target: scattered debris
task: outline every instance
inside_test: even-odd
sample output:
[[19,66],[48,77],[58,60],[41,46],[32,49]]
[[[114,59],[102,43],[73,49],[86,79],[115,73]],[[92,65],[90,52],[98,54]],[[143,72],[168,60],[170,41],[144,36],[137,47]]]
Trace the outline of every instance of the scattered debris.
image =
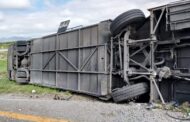
[[32,90],[32,93],[35,94],[36,92],[36,90]]
[[146,109],[150,110],[155,109],[164,109],[164,106],[162,104],[156,103],[149,103],[146,108]]
[[70,100],[71,99],[73,95],[65,95],[59,94],[55,94],[54,98],[52,99],[57,100]]

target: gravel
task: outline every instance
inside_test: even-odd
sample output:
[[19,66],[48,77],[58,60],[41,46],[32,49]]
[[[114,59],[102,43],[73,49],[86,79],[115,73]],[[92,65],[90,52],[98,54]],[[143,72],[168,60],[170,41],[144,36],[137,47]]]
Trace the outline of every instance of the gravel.
[[[151,110],[146,109],[147,105],[148,104],[142,103],[128,103],[118,104],[111,102],[113,101],[108,102],[98,101],[98,100],[79,95],[75,95],[72,99],[68,100],[53,100],[53,98],[47,97],[44,98],[40,97],[35,98],[23,96],[19,95],[19,97],[16,97],[16,95],[0,95],[0,110],[17,112],[27,114],[31,114],[35,115],[44,116],[69,120],[75,122],[178,122],[178,120],[173,119],[166,115],[166,111],[165,110],[157,109],[149,109]],[[81,98],[79,99],[76,98]]]

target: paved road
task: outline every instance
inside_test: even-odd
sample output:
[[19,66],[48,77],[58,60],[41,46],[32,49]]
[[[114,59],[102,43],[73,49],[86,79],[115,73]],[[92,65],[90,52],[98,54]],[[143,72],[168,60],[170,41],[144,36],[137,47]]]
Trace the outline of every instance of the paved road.
[[33,121],[45,121],[43,122],[49,121],[53,121],[67,122],[69,121],[71,116],[69,117],[62,115],[67,112],[62,109],[66,107],[64,102],[60,101],[51,100],[47,100],[35,99],[36,100],[30,99],[20,99],[0,98],[0,121],[11,121],[11,117],[13,119],[12,121],[24,120]]
[[161,110],[157,110],[157,109],[150,111],[145,109],[145,106],[141,104],[125,104],[105,103],[100,101],[94,100],[88,101],[90,100],[68,100],[70,101],[64,100],[57,100],[39,99],[21,98],[13,97],[15,98],[5,97],[1,97],[0,95],[0,122],[14,122],[21,121],[25,122],[26,121],[35,121],[54,122],[58,121],[63,122],[104,122],[146,122],[173,122],[174,120],[165,115],[165,112]]
[[1,117],[0,115],[0,122],[31,122],[29,121],[28,121],[17,119],[12,118],[8,117]]

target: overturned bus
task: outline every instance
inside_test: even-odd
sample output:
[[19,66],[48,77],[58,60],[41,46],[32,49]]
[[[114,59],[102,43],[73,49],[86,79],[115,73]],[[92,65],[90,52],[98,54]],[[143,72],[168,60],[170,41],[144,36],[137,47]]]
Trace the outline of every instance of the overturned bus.
[[146,17],[142,11],[138,9],[130,10],[121,14],[113,20],[106,20],[94,25],[72,29],[66,29],[68,22],[62,23],[58,32],[54,34],[49,35],[39,38],[32,39],[27,41],[18,41],[9,48],[8,53],[8,76],[10,80],[14,80],[21,84],[27,84],[27,83],[67,90],[79,93],[88,94],[106,100],[113,98],[114,102],[120,102],[130,100],[145,100],[151,102],[159,100],[163,103],[174,100],[179,102],[190,101],[190,16],[190,1],[181,1],[150,9],[150,16]]

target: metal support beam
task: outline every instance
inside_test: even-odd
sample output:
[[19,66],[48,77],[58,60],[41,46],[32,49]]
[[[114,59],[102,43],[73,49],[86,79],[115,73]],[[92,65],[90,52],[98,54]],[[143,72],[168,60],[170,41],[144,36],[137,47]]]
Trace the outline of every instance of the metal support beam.
[[43,67],[43,69],[45,69],[51,60],[55,57],[56,53],[55,52],[52,56],[46,63]]
[[[58,33],[56,34],[55,45],[55,49],[58,49],[59,47],[59,43],[60,41]],[[58,84],[57,83],[58,79],[58,75],[57,70],[59,69],[58,65],[56,65],[55,68],[56,69],[55,78],[56,80],[55,81],[56,87]],[[58,62],[58,51],[55,51],[56,56],[55,54],[56,60],[56,64],[58,64],[59,60]]]
[[148,71],[150,70],[141,64],[132,59],[130,59],[130,61],[136,64],[147,71]]
[[130,84],[128,77],[129,63],[130,62],[129,57],[129,47],[128,43],[130,32],[131,31],[127,31],[125,34],[124,39],[124,64],[126,64],[122,66],[124,66],[123,73],[124,77],[124,81],[129,84]]
[[71,50],[82,49],[92,48],[95,47],[93,48],[98,47],[102,47],[106,45],[102,44],[99,44],[101,45],[96,45],[84,46],[74,47],[70,48],[66,48],[53,50],[40,51],[36,52],[32,52],[29,54],[33,54],[44,53],[48,53],[58,51],[67,51]]
[[[157,84],[155,85],[156,82],[155,77],[156,74],[154,74],[155,72],[155,68],[154,55],[156,46],[155,45],[155,41],[151,41],[150,44],[150,67],[152,76],[151,74],[150,77],[150,103],[151,103],[156,100],[158,100],[159,95],[158,92],[155,92],[159,90],[158,86],[156,86]],[[153,11],[151,11],[150,20],[150,27],[151,39],[153,40],[157,40],[156,37],[156,35],[155,34],[159,24],[163,16],[165,9],[166,8],[162,9],[161,15],[160,16],[157,22],[155,27],[154,28],[155,23],[154,25],[154,20],[155,16]],[[155,83],[153,83],[154,81]]]
[[109,91],[111,94],[112,86],[112,75],[113,61],[113,36],[111,39],[110,49],[111,47],[110,52],[110,73],[109,71],[110,75],[109,73],[110,77],[109,76],[110,80],[109,78],[110,82],[110,87]]
[[162,102],[162,104],[165,104],[165,102],[161,93],[156,82],[154,77],[151,77],[150,81],[151,79],[151,83],[152,81],[157,91],[157,93],[158,93],[160,98]]
[[[81,59],[81,50],[82,49],[78,48],[78,70],[79,72],[80,70],[81,62],[80,57]],[[78,90],[81,90],[81,85],[80,87],[81,83],[81,74],[78,72],[78,85],[77,83]],[[80,47],[81,37],[81,31],[79,28],[78,33],[78,39],[79,37],[78,43],[78,47]]]
[[153,34],[154,28],[154,15],[153,11],[149,12],[151,13],[150,16],[150,28],[151,38],[152,36],[154,33]]
[[118,44],[119,48],[119,53],[120,65],[121,71],[123,67],[122,62],[122,57],[121,44],[120,38],[118,38],[118,42],[119,46]]
[[155,26],[152,34],[155,34],[156,30],[157,30],[158,26],[159,25],[164,13],[166,9],[165,6],[162,10],[162,12]]
[[79,70],[78,69],[72,62],[71,63],[69,59],[60,52],[59,53],[63,59],[65,59],[75,70]]
[[[135,40],[129,39],[128,44],[131,44],[129,45],[140,43],[153,41],[151,38],[147,38],[149,39],[145,39]],[[153,40],[155,41],[157,40]]]
[[98,48],[97,46],[94,50],[88,57],[85,61],[83,65],[82,65],[80,69],[82,72],[83,69],[89,61]]
[[138,50],[137,50],[130,55],[130,57],[132,57],[137,54],[143,50],[147,47],[148,47],[148,43],[147,45],[145,45]]

